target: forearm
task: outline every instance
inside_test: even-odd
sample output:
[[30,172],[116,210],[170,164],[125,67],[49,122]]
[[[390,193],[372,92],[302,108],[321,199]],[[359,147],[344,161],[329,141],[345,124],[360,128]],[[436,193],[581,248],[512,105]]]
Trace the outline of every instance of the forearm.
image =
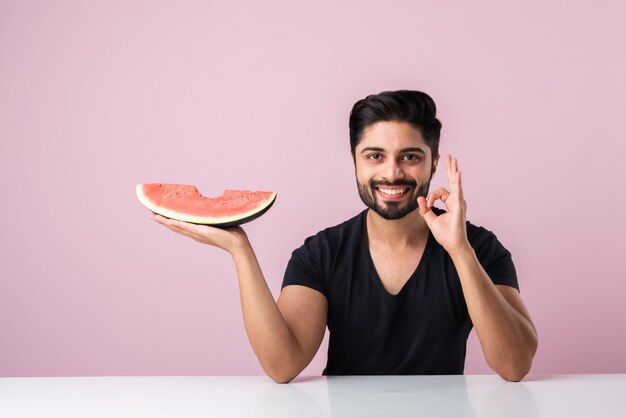
[[506,380],[521,380],[529,371],[537,346],[537,336],[531,321],[511,305],[497,289],[480,264],[472,248],[467,247],[451,255],[460,278],[461,283],[469,314],[481,344],[486,360],[490,367]]
[[301,371],[303,359],[302,351],[284,319],[266,282],[252,247],[248,245],[232,254],[238,277],[244,324],[251,345],[262,367],[271,378],[278,382],[286,382],[290,380]]

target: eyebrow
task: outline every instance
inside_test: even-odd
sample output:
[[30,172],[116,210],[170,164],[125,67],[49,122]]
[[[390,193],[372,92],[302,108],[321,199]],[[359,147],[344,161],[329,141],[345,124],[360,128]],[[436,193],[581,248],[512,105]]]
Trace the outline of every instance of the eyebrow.
[[[422,148],[418,147],[411,147],[407,148],[404,148],[400,150],[401,153],[412,152],[417,152],[426,155],[426,153]],[[380,147],[365,147],[361,152],[361,154],[367,151],[384,152],[384,149]]]

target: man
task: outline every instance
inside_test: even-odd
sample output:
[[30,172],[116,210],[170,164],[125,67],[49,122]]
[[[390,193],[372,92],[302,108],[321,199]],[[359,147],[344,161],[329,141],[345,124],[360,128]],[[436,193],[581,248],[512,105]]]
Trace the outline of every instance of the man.
[[[280,296],[274,301],[246,235],[241,227],[224,229],[188,224],[152,215],[154,220],[181,234],[228,251],[233,257],[238,276],[245,328],[252,346],[265,372],[277,382],[289,382],[307,366],[319,348],[327,324],[330,334],[327,366],[323,374],[463,374],[467,336],[474,326],[487,362],[504,380],[519,381],[529,372],[537,346],[537,333],[519,294],[516,273],[510,254],[490,231],[466,222],[466,208],[457,159],[447,156],[445,165],[450,188],[441,188],[428,194],[429,185],[439,163],[438,147],[441,124],[437,119],[435,103],[426,93],[402,90],[371,95],[355,104],[350,115],[350,139],[360,197],[368,208],[350,220],[308,238],[302,247],[294,251],[287,267]],[[432,206],[438,199],[445,204],[447,212]]]

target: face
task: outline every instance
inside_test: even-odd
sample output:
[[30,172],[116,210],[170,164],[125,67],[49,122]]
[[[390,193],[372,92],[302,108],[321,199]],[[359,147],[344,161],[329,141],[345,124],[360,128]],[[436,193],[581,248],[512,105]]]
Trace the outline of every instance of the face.
[[407,122],[384,121],[376,123],[366,128],[359,143],[355,149],[355,169],[359,194],[364,204],[385,219],[391,220],[400,219],[418,208],[417,200],[419,196],[427,196],[431,179],[435,172],[438,158],[433,162],[430,149],[426,144],[421,133]]

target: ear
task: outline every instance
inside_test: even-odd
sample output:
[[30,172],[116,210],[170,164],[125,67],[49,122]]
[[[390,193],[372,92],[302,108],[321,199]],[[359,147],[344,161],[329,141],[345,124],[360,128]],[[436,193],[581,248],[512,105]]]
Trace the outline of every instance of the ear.
[[434,177],[435,174],[437,169],[438,163],[440,156],[438,155],[433,159],[432,164],[430,180]]

